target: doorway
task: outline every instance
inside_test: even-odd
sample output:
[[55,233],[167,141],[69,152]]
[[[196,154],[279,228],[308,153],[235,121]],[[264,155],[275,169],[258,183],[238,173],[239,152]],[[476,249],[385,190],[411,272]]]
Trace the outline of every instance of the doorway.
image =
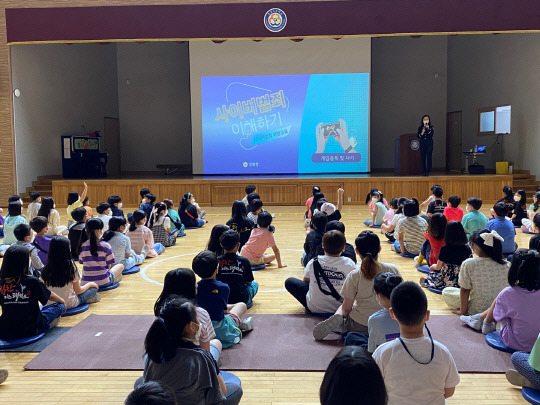
[[446,170],[450,172],[462,172],[462,111],[455,111],[453,112],[448,112],[447,115],[446,160],[447,164]]

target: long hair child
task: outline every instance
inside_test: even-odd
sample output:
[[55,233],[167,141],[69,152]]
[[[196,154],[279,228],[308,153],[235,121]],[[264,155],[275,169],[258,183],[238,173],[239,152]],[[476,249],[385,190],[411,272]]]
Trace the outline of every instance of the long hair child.
[[500,202],[504,203],[508,212],[506,216],[511,217],[513,213],[514,204],[515,204],[514,198],[514,194],[511,186],[504,186],[503,189],[504,197],[503,197],[496,202]]
[[17,240],[14,234],[14,230],[17,225],[22,224],[28,224],[27,220],[22,214],[22,205],[18,202],[10,202],[8,208],[8,214],[5,219],[4,228],[4,236],[2,252],[6,250],[8,246],[18,241]]
[[[19,245],[14,245],[6,250],[0,270],[0,306],[2,310],[0,317],[0,339],[9,340],[31,337],[46,332],[51,328],[57,325],[60,317],[66,310],[63,299],[53,292],[49,291],[43,283],[37,278],[29,275],[29,252],[27,248]],[[49,300],[55,304],[46,305]],[[39,304],[43,305],[40,311]]]
[[243,246],[249,239],[252,230],[255,226],[253,221],[247,217],[247,209],[245,205],[242,201],[237,200],[233,203],[232,208],[232,212],[231,217],[226,224],[229,228],[234,230],[239,233],[240,237],[240,245],[239,249],[241,249]]
[[47,218],[48,226],[49,230],[47,232],[45,236],[66,235],[67,233],[67,227],[60,225],[60,216],[58,212],[55,208],[55,204],[52,197],[47,197],[42,199],[41,207],[38,211],[38,216],[41,216]]
[[154,243],[154,239],[152,231],[149,228],[145,226],[147,220],[145,212],[141,210],[137,210],[133,213],[131,222],[126,236],[130,239],[132,248],[137,255],[142,253],[145,245],[148,245],[149,249],[150,249],[146,256],[150,258],[156,257],[164,251],[164,246],[160,243]]
[[181,221],[180,217],[178,213],[174,208],[174,203],[172,199],[165,199],[163,201],[167,208],[167,215],[170,219],[171,223],[171,232],[178,231],[177,236],[186,236],[183,232],[185,228]]
[[526,193],[523,189],[519,189],[514,196],[514,202],[515,200],[513,211],[511,218],[512,222],[515,227],[521,227],[523,219],[527,219],[526,199],[527,201]]
[[137,255],[131,248],[131,240],[124,234],[126,229],[126,219],[122,217],[112,217],[109,221],[109,228],[103,235],[103,241],[110,243],[116,262],[122,264],[125,270],[128,270],[138,265],[143,263],[146,256],[150,250],[149,245],[144,245],[141,250],[141,254]]
[[42,271],[41,278],[49,290],[56,293],[59,296],[64,299],[66,307],[70,309],[86,303],[94,303],[101,300],[101,296],[97,291],[99,287],[95,282],[89,282],[81,287],[81,276],[71,256],[70,241],[66,238],[53,238],[50,243],[47,263]]
[[85,230],[89,239],[81,245],[79,260],[83,264],[82,279],[82,285],[92,281],[96,283],[100,288],[115,284],[117,282],[121,281],[124,268],[123,264],[116,264],[113,252],[110,245],[106,242],[100,240],[103,234],[103,222],[98,218],[92,218],[86,221]]
[[540,204],[540,192],[536,192],[533,196],[533,202],[530,206],[528,212],[528,218],[523,219],[521,228],[524,233],[535,233],[533,234],[539,233],[539,230],[535,227],[533,222],[535,215],[539,212]]
[[441,213],[435,213],[429,218],[427,230],[424,235],[425,241],[421,248],[421,252],[416,261],[418,265],[422,264],[424,257],[430,266],[436,264],[438,260],[438,256],[441,248],[444,244],[445,232],[447,224],[447,218]]
[[67,202],[67,211],[68,221],[67,226],[68,228],[74,223],[71,218],[71,213],[73,209],[83,206],[82,200],[86,199],[88,187],[84,181],[84,187],[83,191],[79,197],[78,192],[73,191],[68,193]]
[[390,242],[395,242],[394,231],[397,224],[402,217],[403,219],[403,208],[404,204],[408,199],[405,197],[400,197],[397,201],[397,205],[394,212],[391,222],[387,225],[381,225],[381,229]]
[[[178,298],[172,298],[164,303],[149,330],[145,339],[145,365],[143,375],[143,382],[157,381],[169,386],[175,391],[177,403],[201,403],[216,404],[228,400],[224,403],[238,404],[242,395],[241,389],[238,385],[225,384],[220,374],[215,361],[207,351],[194,343],[201,332],[200,321],[197,316],[196,308],[191,302]],[[184,370],[180,374],[170,370]]]
[[188,192],[183,194],[178,211],[180,217],[183,224],[188,228],[196,228],[201,227],[207,222],[204,220],[199,218],[199,214],[196,207],[193,203],[194,201],[194,197],[192,193]]
[[178,231],[171,231],[171,221],[167,214],[168,213],[167,206],[162,202],[156,203],[152,212],[147,222],[147,226],[152,232],[154,237],[154,241],[161,244],[166,247],[172,246],[176,243],[176,239]]

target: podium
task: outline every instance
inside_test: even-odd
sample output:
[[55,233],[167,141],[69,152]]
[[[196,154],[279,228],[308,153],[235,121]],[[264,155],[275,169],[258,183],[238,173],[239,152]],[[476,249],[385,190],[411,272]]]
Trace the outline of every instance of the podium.
[[394,175],[397,176],[422,175],[420,156],[420,143],[416,133],[407,133],[401,135],[395,139],[395,164]]

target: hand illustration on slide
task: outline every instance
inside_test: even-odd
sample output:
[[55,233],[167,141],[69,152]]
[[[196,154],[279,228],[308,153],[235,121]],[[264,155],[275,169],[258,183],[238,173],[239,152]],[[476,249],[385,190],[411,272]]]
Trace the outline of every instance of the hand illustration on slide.
[[322,124],[322,122],[316,125],[316,132],[317,146],[316,153],[324,153],[325,148],[328,138],[324,136],[323,122]]
[[351,143],[348,134],[346,123],[343,119],[339,118],[338,123],[332,124],[327,124],[319,123],[316,127],[317,148],[316,153],[324,153],[325,149],[329,136],[334,136],[335,140],[340,143],[340,145],[345,153],[357,153],[355,149],[356,145],[351,145]]

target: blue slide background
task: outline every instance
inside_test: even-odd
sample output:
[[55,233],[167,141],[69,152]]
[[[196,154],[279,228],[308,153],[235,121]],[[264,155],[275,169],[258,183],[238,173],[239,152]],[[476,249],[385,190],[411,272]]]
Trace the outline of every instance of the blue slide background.
[[[201,77],[203,148],[203,165],[205,174],[337,173],[368,172],[369,134],[369,73],[353,73],[348,74],[298,75],[227,77]],[[328,137],[324,153],[324,161],[314,156],[317,148],[316,131],[317,124],[338,122],[339,118],[346,122],[349,137],[355,137],[358,143],[355,154],[345,154],[339,143],[332,136]]]

